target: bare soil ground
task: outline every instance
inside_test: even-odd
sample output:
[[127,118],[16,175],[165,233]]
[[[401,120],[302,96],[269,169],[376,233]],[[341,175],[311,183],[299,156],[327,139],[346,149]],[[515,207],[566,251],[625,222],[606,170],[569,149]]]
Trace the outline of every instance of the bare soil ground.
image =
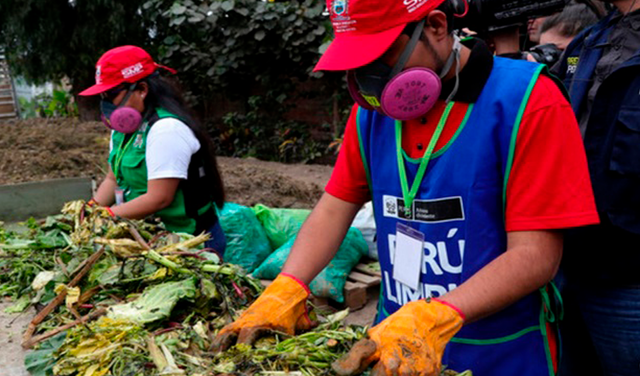
[[[67,119],[35,119],[0,123],[0,185],[72,177],[94,177],[100,181],[107,169],[107,159],[109,144],[109,131],[99,122],[82,123]],[[332,167],[321,165],[291,165],[257,160],[219,157],[218,163],[222,173],[229,200],[245,205],[252,205],[259,203],[274,207],[312,208],[322,193],[324,186],[329,178]]]

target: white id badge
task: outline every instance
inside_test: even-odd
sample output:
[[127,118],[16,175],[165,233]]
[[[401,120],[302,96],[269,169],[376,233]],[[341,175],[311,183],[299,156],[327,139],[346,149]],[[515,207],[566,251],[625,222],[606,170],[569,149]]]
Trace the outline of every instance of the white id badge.
[[120,188],[116,188],[115,191],[115,201],[116,206],[124,203],[124,190]]
[[420,281],[420,275],[424,251],[423,250],[425,237],[423,233],[401,223],[397,223],[396,230],[396,245],[393,268],[393,278],[414,290],[418,289]]

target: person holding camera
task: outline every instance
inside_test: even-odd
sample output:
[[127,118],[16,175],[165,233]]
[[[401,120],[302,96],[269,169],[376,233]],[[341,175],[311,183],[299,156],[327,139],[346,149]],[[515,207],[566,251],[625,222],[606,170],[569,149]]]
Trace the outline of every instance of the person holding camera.
[[554,372],[557,358],[550,290],[545,287],[555,274],[562,255],[562,229],[598,222],[583,149],[575,118],[562,93],[539,64],[493,57],[485,43],[474,39],[461,42],[451,28],[454,12],[445,0],[390,1],[386,0],[329,0],[327,4],[336,36],[315,70],[346,71],[350,91],[357,104],[353,107],[336,167],[325,193],[302,228],[281,274],[236,321],[224,327],[214,339],[214,350],[224,350],[236,342],[251,343],[266,329],[292,334],[312,326],[307,313],[308,284],[331,261],[361,205],[372,198],[378,232],[378,246],[383,278],[378,316],[368,338],[356,344],[345,358],[332,365],[339,375],[356,374],[373,365],[373,375],[438,375],[442,364],[454,370],[472,369],[475,376],[498,375],[542,376]]
[[565,256],[562,263],[563,293],[566,310],[564,333],[562,375],[638,375],[640,360],[640,254],[640,105],[640,2],[633,0],[608,1],[615,6],[615,10],[597,24],[581,33],[567,48],[561,60],[553,70],[564,82],[569,91],[574,112],[578,118],[588,159],[600,224],[573,230],[567,234],[565,241]]
[[573,4],[564,8],[562,12],[547,17],[540,28],[539,39],[539,44],[535,46],[525,53],[526,59],[533,62],[539,62],[551,67],[558,62],[563,52],[571,41],[581,32],[598,21],[597,15],[586,4]]

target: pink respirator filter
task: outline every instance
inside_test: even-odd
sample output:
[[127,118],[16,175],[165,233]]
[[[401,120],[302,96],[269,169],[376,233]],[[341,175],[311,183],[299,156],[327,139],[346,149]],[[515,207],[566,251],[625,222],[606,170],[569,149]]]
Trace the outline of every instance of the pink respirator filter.
[[396,76],[386,85],[381,98],[382,110],[390,117],[397,120],[406,121],[418,118],[426,114],[435,104],[439,97],[442,88],[442,84],[440,78],[433,70],[418,67],[409,69]]
[[136,109],[129,107],[122,107],[115,110],[110,117],[110,127],[116,131],[127,134],[132,133],[136,131],[140,125],[142,121],[142,117],[140,113]]

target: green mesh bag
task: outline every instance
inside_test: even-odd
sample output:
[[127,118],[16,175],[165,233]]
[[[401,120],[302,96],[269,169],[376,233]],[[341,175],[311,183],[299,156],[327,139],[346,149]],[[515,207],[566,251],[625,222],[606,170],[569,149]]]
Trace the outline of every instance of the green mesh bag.
[[264,229],[271,245],[272,249],[278,249],[286,243],[292,238],[295,237],[303,223],[312,211],[303,209],[278,209],[270,208],[266,206],[259,204],[252,208]]
[[[360,261],[361,257],[367,255],[368,251],[367,245],[360,231],[355,228],[350,228],[336,255],[331,261],[318,275],[309,285],[311,291],[315,296],[330,298],[340,303],[344,302],[344,296],[343,292],[347,277],[355,265]],[[253,273],[254,277],[262,279],[274,279],[280,272],[290,252],[295,240],[295,237],[288,241],[281,247],[272,253]]]

